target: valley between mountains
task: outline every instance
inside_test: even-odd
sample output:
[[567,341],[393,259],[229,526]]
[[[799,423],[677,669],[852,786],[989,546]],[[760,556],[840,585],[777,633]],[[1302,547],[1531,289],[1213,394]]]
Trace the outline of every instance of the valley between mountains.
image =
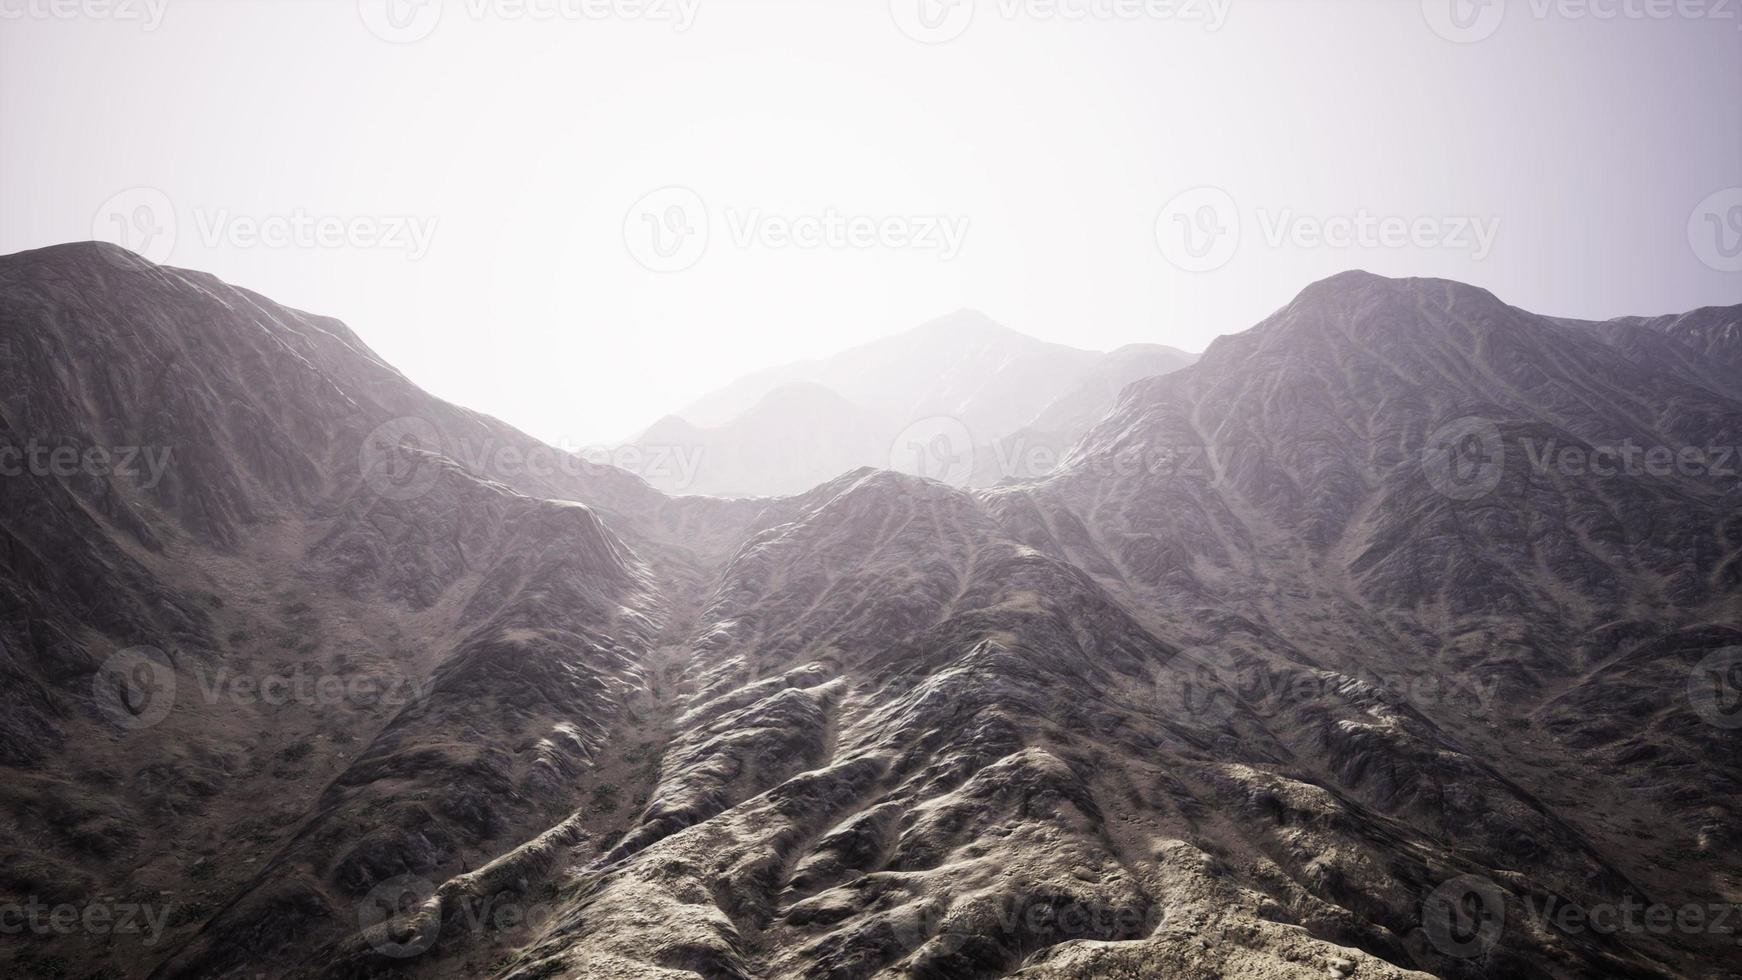
[[[1463,283],[1348,273],[1312,285],[1265,321],[1153,376],[1096,360],[1029,418],[1000,418],[991,429],[1081,433],[1050,473],[956,485],[856,466],[780,496],[670,496],[632,474],[570,456],[417,388],[339,322],[105,245],[77,244],[0,257],[0,486],[0,961],[8,977],[174,980],[404,978],[735,980],[895,978],[1723,978],[1742,973],[1742,460],[1742,316],[1742,306],[1592,323],[1534,315]],[[813,374],[716,396],[721,419]],[[961,345],[964,330],[1011,341],[977,322],[913,340]]]

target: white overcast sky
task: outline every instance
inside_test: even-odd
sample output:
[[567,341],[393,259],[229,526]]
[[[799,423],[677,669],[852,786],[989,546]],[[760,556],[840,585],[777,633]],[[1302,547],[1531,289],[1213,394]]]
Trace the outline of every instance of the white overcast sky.
[[[1037,337],[1101,349],[1144,340],[1193,349],[1259,321],[1310,282],[1346,268],[1465,279],[1537,312],[1594,318],[1742,301],[1728,246],[1742,238],[1742,194],[1710,197],[1742,182],[1742,10],[1657,19],[1644,0],[1569,1],[1507,0],[1449,11],[1468,0],[1230,0],[1157,17],[1103,0],[1083,19],[1048,17],[1049,0],[924,0],[941,19],[918,21],[912,0],[663,0],[634,16],[627,0],[574,0],[542,19],[557,0],[448,0],[436,20],[414,0],[253,0],[0,0],[0,253],[97,236],[120,240],[114,215],[176,228],[166,258],[350,323],[375,349],[427,389],[563,444],[620,439],[731,377],[770,364],[831,352],[967,306]],[[796,248],[781,242],[782,221],[832,214],[870,218],[887,240],[864,247]],[[295,217],[386,221],[385,243],[357,231],[268,246],[250,239],[251,223],[282,229]],[[1422,243],[1323,246],[1313,232],[1361,215],[1405,221]],[[1186,225],[1207,229],[1231,205],[1240,236],[1198,256],[1163,248],[1184,200]],[[699,201],[710,231],[669,256],[647,253],[650,226]],[[936,216],[967,229],[951,256],[930,233]],[[421,255],[408,232],[434,228]]]

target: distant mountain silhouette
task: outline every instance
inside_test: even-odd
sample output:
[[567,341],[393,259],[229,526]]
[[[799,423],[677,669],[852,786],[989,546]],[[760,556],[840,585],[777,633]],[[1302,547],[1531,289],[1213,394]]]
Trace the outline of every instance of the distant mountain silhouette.
[[[656,424],[633,442],[639,447],[696,461],[691,476],[676,472],[644,473],[652,484],[667,492],[754,495],[793,494],[863,465],[926,474],[924,454],[916,461],[903,438],[914,426],[946,432],[950,443],[943,452],[964,458],[959,481],[986,486],[1011,477],[1032,458],[1055,460],[1108,411],[1125,383],[1190,364],[1195,356],[1160,345],[1131,345],[1107,355],[1038,341],[1006,328],[973,311],[959,311],[906,332],[829,357],[756,372],[726,386]],[[768,399],[795,386],[812,393],[808,403],[789,393],[776,406]]]

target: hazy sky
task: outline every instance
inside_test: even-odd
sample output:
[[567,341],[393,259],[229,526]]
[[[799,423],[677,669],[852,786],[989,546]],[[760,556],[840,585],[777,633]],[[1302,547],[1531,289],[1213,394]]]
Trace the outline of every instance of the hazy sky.
[[709,388],[755,367],[835,351],[968,305],[1032,335],[1099,349],[1144,340],[1193,349],[1260,320],[1309,282],[1346,268],[1466,279],[1536,311],[1591,318],[1742,302],[1742,7],[1730,0],[1488,0],[1194,0],[447,0],[0,0],[0,253],[101,236],[348,322],[380,353],[428,389],[563,444],[622,438]]

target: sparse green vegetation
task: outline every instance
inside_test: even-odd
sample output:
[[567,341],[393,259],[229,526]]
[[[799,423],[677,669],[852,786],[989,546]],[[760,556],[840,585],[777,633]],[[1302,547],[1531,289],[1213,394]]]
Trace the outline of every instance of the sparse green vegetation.
[[614,784],[604,783],[595,786],[592,791],[590,799],[591,806],[602,813],[612,813],[618,808],[619,804],[617,797],[618,789]]

